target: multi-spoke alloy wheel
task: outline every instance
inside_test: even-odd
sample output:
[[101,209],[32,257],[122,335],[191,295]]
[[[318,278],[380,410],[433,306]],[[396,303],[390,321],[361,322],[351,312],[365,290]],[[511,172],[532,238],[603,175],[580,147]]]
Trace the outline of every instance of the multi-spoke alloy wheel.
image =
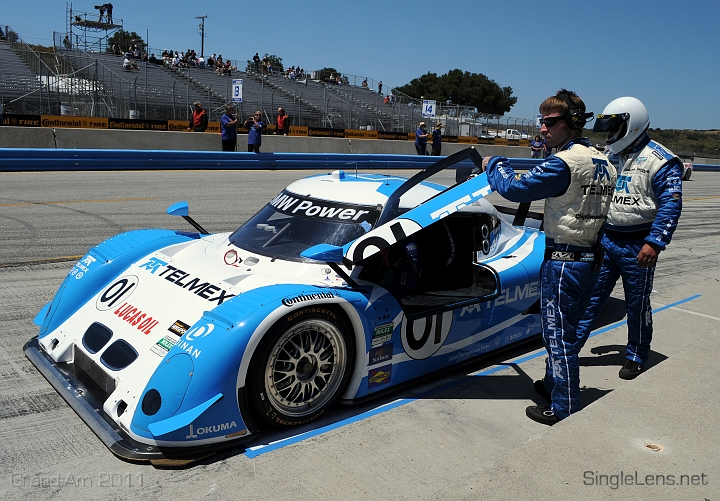
[[349,368],[354,352],[354,346],[348,335],[344,323],[333,310],[328,310],[329,315],[315,315],[302,318],[291,325],[277,325],[269,331],[259,348],[248,376],[250,395],[261,419],[277,425],[298,425],[316,419],[339,397],[349,378]]

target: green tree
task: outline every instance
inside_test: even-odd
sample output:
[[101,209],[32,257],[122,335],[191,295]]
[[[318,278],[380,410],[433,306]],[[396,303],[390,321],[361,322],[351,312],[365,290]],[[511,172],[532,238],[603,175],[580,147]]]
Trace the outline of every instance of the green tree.
[[436,73],[427,73],[405,85],[400,87],[396,87],[396,90],[415,98],[421,98],[435,100],[441,102],[451,102],[459,105],[475,107],[479,112],[497,114],[501,115],[509,111],[518,99],[512,96],[512,87],[501,87],[494,81],[482,74],[466,72],[456,69],[438,77]]
[[112,52],[112,46],[117,43],[122,51],[127,51],[132,45],[136,45],[141,51],[141,52],[145,50],[145,41],[135,32],[128,32],[119,28],[108,40],[108,45],[105,52]]

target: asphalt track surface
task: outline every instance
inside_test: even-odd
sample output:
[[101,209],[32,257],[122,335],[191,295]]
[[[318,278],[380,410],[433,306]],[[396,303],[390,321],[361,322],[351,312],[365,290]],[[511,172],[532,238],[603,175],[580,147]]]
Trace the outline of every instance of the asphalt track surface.
[[92,245],[122,231],[151,227],[190,230],[183,220],[165,215],[165,208],[178,200],[189,200],[191,215],[211,232],[232,231],[292,181],[310,172],[174,172],[0,173],[0,499],[281,499],[285,500],[446,499],[718,499],[720,495],[720,462],[717,458],[720,366],[717,362],[720,351],[720,286],[720,175],[698,171],[684,187],[684,213],[672,244],[661,254],[654,285],[655,335],[649,370],[633,382],[618,379],[626,337],[621,287],[617,288],[604,310],[601,324],[581,354],[582,411],[550,429],[525,418],[524,407],[543,401],[532,390],[532,382],[543,374],[543,349],[538,339],[362,406],[338,407],[320,422],[301,429],[261,436],[244,446],[231,449],[184,469],[165,469],[122,461],[112,455],[25,358],[21,346],[38,332],[31,319],[49,301],[76,259]]

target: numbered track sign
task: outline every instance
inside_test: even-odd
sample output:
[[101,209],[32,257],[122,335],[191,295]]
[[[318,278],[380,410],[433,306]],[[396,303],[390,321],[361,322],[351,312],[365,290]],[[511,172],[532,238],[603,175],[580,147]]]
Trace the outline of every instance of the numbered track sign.
[[423,100],[422,117],[435,118],[436,102],[435,100]]
[[243,98],[242,97],[242,79],[232,79],[232,102],[242,102]]

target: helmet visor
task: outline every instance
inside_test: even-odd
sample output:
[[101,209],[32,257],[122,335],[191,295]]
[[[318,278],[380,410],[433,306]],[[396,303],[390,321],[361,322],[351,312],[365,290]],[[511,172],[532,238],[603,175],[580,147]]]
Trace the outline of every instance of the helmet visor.
[[630,117],[630,113],[623,113],[621,114],[615,114],[607,115],[601,114],[597,116],[593,128],[593,132],[607,132],[608,134],[607,144],[611,144],[621,138],[625,136],[627,129],[627,124]]

